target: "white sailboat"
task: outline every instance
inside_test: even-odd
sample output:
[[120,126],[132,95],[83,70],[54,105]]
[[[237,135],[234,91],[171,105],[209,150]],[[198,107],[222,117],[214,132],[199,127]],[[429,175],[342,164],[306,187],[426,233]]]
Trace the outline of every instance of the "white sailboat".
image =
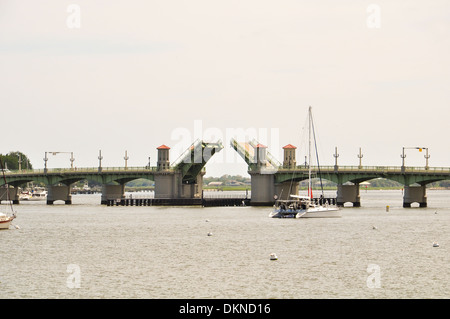
[[309,128],[308,169],[308,196],[294,195],[289,196],[293,199],[283,200],[276,200],[273,211],[269,215],[269,217],[276,218],[332,218],[341,217],[341,213],[339,209],[336,205],[332,205],[325,201],[314,200],[312,194],[312,184],[311,153],[312,144],[311,144],[313,129],[312,109],[310,105],[308,112]]
[[2,170],[3,178],[5,183],[4,184],[6,188],[5,191],[7,199],[10,205],[9,205],[11,209],[11,213],[4,213],[0,212],[0,230],[3,229],[9,229],[11,223],[16,217],[15,213],[13,209],[12,202],[10,201],[9,194],[8,185],[6,180],[5,171],[3,164],[3,162],[0,157],[0,165]]

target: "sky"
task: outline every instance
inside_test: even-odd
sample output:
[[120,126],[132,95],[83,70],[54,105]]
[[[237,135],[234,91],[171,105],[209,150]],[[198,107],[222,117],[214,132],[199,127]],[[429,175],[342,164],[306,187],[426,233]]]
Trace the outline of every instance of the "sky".
[[[124,166],[125,150],[129,158],[127,166],[137,166],[156,165],[157,147],[163,144],[171,147],[170,157],[173,162],[197,137],[212,142],[220,139],[225,147],[206,165],[206,176],[247,175],[247,165],[229,145],[232,136],[242,140],[254,138],[266,145],[273,156],[282,162],[282,147],[289,143],[297,146],[297,162],[301,162],[304,155],[302,135],[309,105],[313,110],[321,165],[334,165],[334,153],[337,146],[339,165],[359,165],[359,147],[363,153],[362,164],[370,166],[401,166],[402,147],[428,147],[430,156],[429,166],[450,167],[450,89],[450,1],[386,0],[381,1],[217,0],[69,0],[0,0],[0,114],[3,137],[0,144],[0,154],[18,150],[28,155],[35,168],[44,168],[44,152],[73,152],[76,167],[97,167],[99,149],[103,157],[102,166]],[[407,148],[406,166],[425,166],[424,153]],[[48,167],[70,167],[70,154],[49,155]]]

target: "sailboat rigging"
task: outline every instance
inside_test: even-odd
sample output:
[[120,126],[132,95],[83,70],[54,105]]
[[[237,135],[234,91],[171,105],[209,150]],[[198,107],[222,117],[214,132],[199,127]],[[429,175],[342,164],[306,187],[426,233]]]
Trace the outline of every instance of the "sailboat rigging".
[[308,123],[309,121],[308,130],[309,128],[308,137],[308,192],[307,196],[297,195],[290,195],[291,199],[284,200],[280,199],[275,202],[274,209],[269,215],[269,217],[276,218],[322,218],[341,217],[339,208],[326,202],[315,201],[312,192],[312,169],[311,165],[312,141],[314,138],[314,145],[316,153],[316,157],[318,168],[318,174],[320,181],[322,197],[323,199],[323,188],[316,140],[312,114],[312,107],[310,106],[308,110]]
[[0,212],[0,229],[9,229],[10,226],[12,221],[16,218],[16,215],[13,208],[12,202],[9,197],[9,186],[8,186],[5,174],[5,169],[2,160],[0,156],[0,164],[4,181],[6,198],[9,203],[9,205],[11,209],[11,213],[4,213]]

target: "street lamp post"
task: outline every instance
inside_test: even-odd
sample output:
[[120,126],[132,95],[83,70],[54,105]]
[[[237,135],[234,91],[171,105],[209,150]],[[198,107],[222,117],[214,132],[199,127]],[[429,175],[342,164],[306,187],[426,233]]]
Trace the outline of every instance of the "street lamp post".
[[98,171],[101,172],[102,170],[102,162],[101,164],[103,157],[101,154],[101,150],[99,150],[99,154],[98,158],[99,160],[99,164]]
[[47,152],[45,152],[45,156],[43,160],[44,160],[44,173],[47,173],[47,163],[48,161]]
[[430,157],[430,155],[428,153],[428,148],[426,147],[403,147],[402,149],[402,153],[400,156],[402,159],[402,165],[401,169],[403,174],[405,171],[405,157],[406,159],[405,149],[418,149],[421,153],[424,148],[426,151],[426,155],[424,155],[426,162],[425,169],[427,170],[429,169],[428,160]]
[[359,164],[358,168],[361,169],[362,167],[362,162],[363,154],[361,152],[361,148],[359,148],[359,154],[357,156],[359,159]]
[[73,156],[73,152],[71,152],[71,156],[70,160],[71,164],[71,169],[73,169],[73,164],[74,160],[75,160]]
[[428,161],[430,157],[430,155],[428,153],[428,148],[424,148],[426,149],[426,155],[424,155],[424,156],[426,160],[426,164],[425,169],[427,170],[429,169],[429,165]]
[[402,159],[402,163],[401,170],[403,174],[405,171],[405,157],[406,159],[405,151],[405,147],[403,147],[402,150],[402,154],[400,155]]
[[20,172],[22,168],[21,169],[22,158],[21,160],[21,156],[22,155],[18,154],[18,168]]
[[333,154],[333,157],[335,157],[335,164],[334,168],[336,172],[338,169],[338,162],[337,160],[339,156],[337,149],[337,147],[335,147],[335,154]]
[[44,168],[44,173],[47,173],[48,171],[47,166],[48,158],[47,154],[50,153],[53,155],[58,155],[56,154],[62,153],[71,154],[70,160],[71,164],[71,169],[73,169],[73,163],[75,160],[74,155],[73,157],[73,152],[45,152],[44,163],[45,163]]
[[127,155],[127,151],[125,151],[125,157],[124,155],[125,165],[125,170],[127,170],[127,162],[129,158]]

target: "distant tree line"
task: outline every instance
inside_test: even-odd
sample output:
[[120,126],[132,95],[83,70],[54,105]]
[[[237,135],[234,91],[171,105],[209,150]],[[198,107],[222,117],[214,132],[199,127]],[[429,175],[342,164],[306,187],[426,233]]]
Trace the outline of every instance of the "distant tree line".
[[226,174],[219,177],[205,177],[203,178],[203,182],[206,186],[207,185],[211,182],[223,182],[223,184],[226,184],[233,181],[237,182],[246,183],[250,183],[251,180],[250,177],[244,177],[240,175],[230,175]]
[[0,153],[0,158],[5,169],[14,170],[18,170],[19,168],[19,158],[21,162],[21,168],[24,169],[31,169],[33,168],[31,163],[29,159],[26,155],[21,152],[17,151],[13,152],[10,152],[5,155],[1,154]]

